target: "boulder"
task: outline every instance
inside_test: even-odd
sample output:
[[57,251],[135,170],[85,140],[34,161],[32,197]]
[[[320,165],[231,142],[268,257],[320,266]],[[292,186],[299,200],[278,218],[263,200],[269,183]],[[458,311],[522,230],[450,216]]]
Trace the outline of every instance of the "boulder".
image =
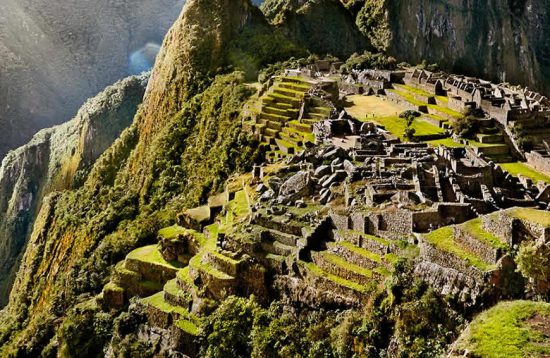
[[327,179],[320,184],[324,188],[329,188],[332,184],[341,182],[342,181],[347,177],[347,173],[342,170],[338,170],[340,171],[337,171],[333,174]]
[[279,195],[288,199],[291,200],[294,198],[298,199],[302,197],[307,196],[311,194],[312,184],[310,172],[306,171],[300,171],[288,179],[281,185]]
[[327,175],[330,175],[331,173],[331,167],[327,165],[322,165],[315,169],[314,176],[316,178],[322,178]]

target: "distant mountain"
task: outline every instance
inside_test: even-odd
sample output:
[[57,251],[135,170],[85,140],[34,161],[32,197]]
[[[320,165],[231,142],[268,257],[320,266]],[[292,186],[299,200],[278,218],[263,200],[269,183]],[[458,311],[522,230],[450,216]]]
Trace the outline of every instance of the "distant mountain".
[[0,4],[0,160],[7,151],[25,143],[40,129],[65,122],[73,116],[84,101],[110,84],[131,74],[133,68],[139,70],[146,69],[131,62],[130,56],[150,43],[158,48],[166,32],[175,19],[185,0],[89,1],[81,0],[72,1],[69,7],[65,1],[39,0],[35,1],[3,0]]

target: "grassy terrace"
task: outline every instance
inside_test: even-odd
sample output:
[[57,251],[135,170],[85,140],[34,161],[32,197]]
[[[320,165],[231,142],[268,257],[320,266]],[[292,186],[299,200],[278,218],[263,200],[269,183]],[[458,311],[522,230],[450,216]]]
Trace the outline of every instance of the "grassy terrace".
[[439,112],[444,113],[452,117],[457,119],[462,117],[462,114],[447,107],[431,104],[426,103],[418,100],[409,92],[409,94],[406,90],[402,89],[403,90],[392,90],[397,94],[407,101],[413,105],[418,106],[426,106],[427,108],[435,110]]
[[536,183],[539,181],[542,181],[550,184],[550,176],[547,175],[536,170],[527,164],[525,163],[518,162],[514,163],[507,163],[499,164],[502,168],[507,171],[511,174],[515,176],[522,175],[531,179]]
[[178,225],[172,225],[174,226],[167,227],[160,230],[159,229],[158,235],[161,236],[166,239],[174,239],[178,237],[179,235],[183,235],[189,232],[190,231]]
[[[237,192],[236,191],[234,200],[229,202],[226,208],[226,215],[221,220],[220,226],[219,230],[222,230],[222,232],[231,232],[237,223],[240,221],[250,213],[250,210],[248,201],[247,194],[244,190],[241,190]],[[217,237],[217,231],[215,236]]]
[[529,222],[540,225],[546,227],[550,227],[550,212],[546,211],[533,209],[529,208],[519,208],[509,211],[510,215],[521,220]]
[[178,327],[188,333],[193,335],[197,335],[199,331],[200,320],[183,307],[172,305],[164,300],[164,294],[162,291],[154,295],[146,298],[142,300],[143,303],[151,306],[165,313],[174,313],[179,315],[180,319],[175,322]]
[[166,261],[159,252],[157,244],[143,247],[137,249],[128,254],[127,258],[135,260],[154,264],[170,268],[181,268],[182,264],[176,261],[170,262]]
[[467,222],[461,225],[462,229],[473,237],[479,241],[484,243],[494,248],[507,249],[508,246],[491,233],[483,230],[482,226],[482,222],[480,218],[478,218]]
[[359,266],[354,264],[347,261],[341,257],[331,253],[325,251],[321,253],[326,260],[336,266],[342,267],[357,274],[367,277],[372,277],[373,273],[372,271]]
[[368,288],[364,286],[349,280],[340,277],[327,272],[326,272],[313,263],[304,262],[303,260],[298,262],[305,267],[313,274],[317,276],[325,278],[339,285],[361,293],[368,293]]
[[[404,138],[404,131],[406,127],[406,120],[397,116],[392,116],[388,117],[384,117],[374,118],[373,120],[383,126],[393,135],[403,140]],[[428,122],[421,119],[416,119],[412,126],[416,130],[415,137],[429,136],[436,135],[443,135],[445,132],[445,130],[434,125]]]
[[393,102],[385,100],[382,97],[372,96],[354,95],[347,97],[347,101],[346,111],[354,117],[360,120],[370,119],[374,117],[382,117],[395,116],[407,109],[407,108]]
[[513,301],[511,302],[502,302],[489,310],[477,316],[457,342],[457,348],[461,350],[468,350],[472,356],[487,357],[546,357],[550,355],[550,340],[548,336],[548,324],[550,317],[550,304],[541,302],[521,301]]
[[382,258],[379,254],[373,253],[365,249],[356,246],[350,243],[346,242],[340,242],[339,245],[361,256],[365,257],[374,262],[378,263],[382,263]]
[[442,145],[451,148],[464,148],[465,146],[464,144],[456,142],[451,138],[444,138],[446,139],[441,139],[437,140],[427,141],[428,144],[435,147]]
[[467,250],[454,241],[454,231],[453,227],[443,227],[424,236],[425,240],[440,250],[450,253],[466,261],[473,266],[483,271],[489,271],[494,267],[473,253]]
[[214,267],[211,263],[202,262],[202,255],[199,254],[194,256],[189,263],[189,267],[191,267],[204,272],[208,274],[221,280],[230,280],[234,279],[233,277],[224,272],[220,271]]

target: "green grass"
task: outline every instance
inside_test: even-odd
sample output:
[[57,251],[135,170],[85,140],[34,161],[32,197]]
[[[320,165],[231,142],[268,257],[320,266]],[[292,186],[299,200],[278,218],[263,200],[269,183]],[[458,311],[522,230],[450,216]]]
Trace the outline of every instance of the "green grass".
[[451,148],[464,148],[465,146],[464,144],[456,142],[451,138],[446,138],[444,139],[435,140],[431,141],[427,141],[428,144],[435,147],[442,145]]
[[370,278],[373,274],[371,270],[362,267],[354,264],[347,261],[341,257],[331,253],[325,251],[320,253],[327,261],[334,265],[342,267],[347,270],[351,271],[357,274]]
[[244,218],[250,213],[250,209],[245,191],[244,190],[240,190],[235,193],[235,198],[227,204],[225,217],[222,219],[220,231],[227,233],[231,232],[234,228],[237,223]]
[[315,135],[312,133],[308,132],[304,132],[296,130],[295,128],[287,127],[288,128],[287,131],[293,133],[300,138],[301,138],[305,141],[313,143],[315,142]]
[[346,111],[358,120],[370,120],[376,117],[381,117],[394,116],[406,110],[407,108],[388,100],[384,100],[383,97],[357,95],[347,96]]
[[162,291],[143,299],[142,302],[146,304],[150,305],[158,309],[163,312],[167,313],[171,313],[175,312],[183,316],[188,316],[190,312],[184,308],[179,306],[175,306],[165,301],[164,296],[164,292]]
[[177,279],[187,284],[187,286],[191,287],[196,291],[200,290],[199,289],[195,284],[189,274],[189,268],[188,266],[183,269],[177,272]]
[[428,92],[424,90],[408,85],[405,85],[397,84],[393,86],[397,89],[404,90],[408,92],[414,93],[420,95],[428,97],[435,97],[435,95]]
[[128,254],[127,258],[135,260],[154,264],[164,266],[170,268],[180,268],[184,265],[176,261],[169,262],[164,259],[158,249],[158,245],[151,245],[143,247],[137,249]]
[[189,267],[197,269],[198,271],[202,271],[218,279],[223,280],[233,280],[234,278],[226,273],[221,271],[217,269],[210,263],[202,262],[202,254],[198,254],[191,259],[189,263]]
[[414,96],[407,92],[398,90],[394,90],[395,94],[396,93],[410,103],[416,106],[425,106],[429,108],[448,115],[452,117],[457,119],[463,117],[462,114],[447,107],[431,104],[426,103],[418,100],[414,98]]
[[304,266],[313,274],[320,277],[323,277],[341,286],[345,287],[361,293],[365,293],[369,290],[364,286],[349,280],[340,277],[327,272],[323,270],[313,263],[311,263],[300,261],[300,263]]
[[498,165],[503,169],[507,171],[511,174],[515,176],[522,175],[531,179],[536,183],[539,181],[542,181],[550,184],[550,176],[536,170],[527,164],[525,163],[517,162],[515,163],[503,163]]
[[[401,139],[404,139],[404,131],[406,127],[406,120],[397,116],[391,116],[387,117],[383,117],[373,118],[373,120],[383,126],[393,135]],[[426,121],[420,119],[416,119],[411,127],[416,130],[415,137],[429,136],[434,135],[441,135],[445,133],[445,130],[434,125]]]
[[462,336],[458,339],[457,346],[460,350],[468,350],[473,356],[486,357],[539,357],[550,354],[550,339],[529,325],[527,321],[536,314],[546,317],[550,316],[550,304],[541,302],[521,301],[503,302],[476,317]]
[[490,271],[494,266],[487,264],[484,260],[460,246],[459,244],[454,241],[454,229],[451,227],[443,227],[424,236],[425,240],[437,248],[443,251],[448,252],[466,261],[473,266],[483,271]]
[[175,325],[183,331],[193,336],[198,336],[200,331],[200,328],[194,323],[189,320],[183,319],[182,319],[175,321]]
[[370,260],[377,263],[382,263],[382,258],[379,254],[373,253],[367,250],[354,245],[348,242],[340,242],[339,245],[345,248],[350,251],[355,253],[361,256],[365,257]]
[[483,148],[493,147],[506,146],[506,144],[502,143],[482,143],[478,141],[470,139],[467,139],[468,143],[468,145],[472,147]]
[[461,225],[465,232],[466,232],[476,239],[494,248],[507,249],[508,246],[491,233],[483,230],[482,226],[482,222],[480,218],[478,218],[467,222]]
[[[187,309],[180,306],[176,306],[169,303],[164,299],[164,292],[162,291],[149,297],[142,299],[142,301],[144,304],[152,306],[165,313],[175,313],[181,318],[176,322],[179,328],[191,334],[196,335],[199,329],[196,325],[200,324],[200,319],[189,312]],[[177,322],[181,320],[181,327]]]
[[536,224],[546,227],[550,227],[550,212],[546,211],[533,209],[529,208],[518,208],[510,211],[510,215],[521,220],[522,220]]
[[161,236],[166,239],[174,239],[181,235],[188,233],[188,230],[178,225],[172,225],[174,226],[167,227],[160,230],[159,229],[158,235]]

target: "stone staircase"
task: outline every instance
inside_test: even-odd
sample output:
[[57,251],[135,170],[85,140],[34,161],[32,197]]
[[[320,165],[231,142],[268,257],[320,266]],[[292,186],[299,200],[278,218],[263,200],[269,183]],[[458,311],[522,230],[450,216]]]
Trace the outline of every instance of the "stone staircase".
[[[288,77],[282,76],[276,78],[272,86],[261,99],[261,111],[255,122],[245,122],[244,125],[258,135],[261,141],[261,145],[265,147],[268,154],[268,159],[275,161],[287,155],[295,154],[303,148],[306,142],[314,142],[315,139],[312,132],[312,125],[322,119],[326,119],[331,112],[330,108],[324,106],[323,102],[315,98],[311,98],[306,94],[315,86],[315,82],[299,77]],[[301,111],[303,119],[298,121]]]
[[102,293],[103,297],[103,301],[108,307],[119,308],[125,305],[131,297],[145,297],[161,290],[163,286],[168,280],[173,279],[178,271],[183,265],[177,261],[166,261],[159,252],[157,245],[150,245],[135,250],[128,254],[125,260],[118,263],[115,267],[113,272],[111,281],[105,286]]
[[486,157],[493,162],[498,163],[513,162],[514,160],[509,147],[505,140],[505,134],[499,129],[493,126],[483,126],[475,136],[476,142],[481,144],[473,145],[475,152]]
[[302,260],[298,262],[302,275],[307,279],[317,281],[317,289],[323,291],[332,291],[342,296],[351,299],[358,299],[360,303],[365,300],[372,288],[390,274],[394,264],[399,257],[391,252],[390,245],[384,240],[367,235],[362,241],[365,247],[373,247],[372,251],[349,241],[344,241],[343,238],[348,236],[340,233],[335,235],[336,241],[326,242],[326,249],[310,251],[310,260]]
[[[427,234],[418,236],[420,251],[420,259],[415,269],[415,273],[442,294],[453,296],[461,302],[468,305],[474,303],[488,295],[496,294],[500,288],[504,286],[510,272],[514,271],[512,266],[506,268],[509,264],[507,260],[501,260],[510,247],[491,230],[487,229],[481,217],[458,225],[444,227]],[[486,287],[491,287],[490,291]]]

